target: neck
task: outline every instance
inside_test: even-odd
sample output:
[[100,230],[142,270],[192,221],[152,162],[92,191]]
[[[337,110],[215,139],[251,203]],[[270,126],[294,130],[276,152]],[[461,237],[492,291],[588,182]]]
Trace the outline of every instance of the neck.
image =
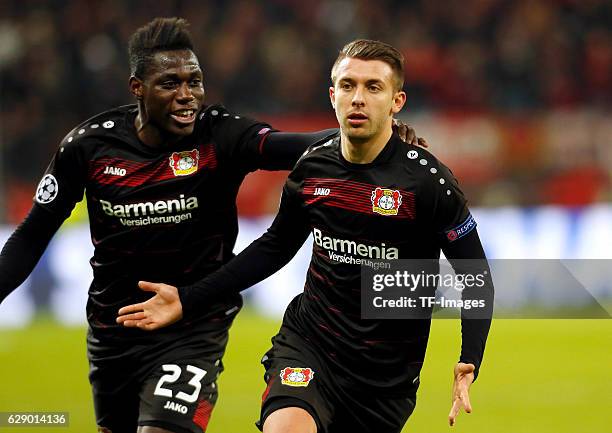
[[138,115],[136,117],[134,123],[139,140],[146,145],[151,147],[158,148],[173,144],[180,140],[180,137],[167,136],[169,134],[164,134],[162,130],[148,122],[147,116],[143,110],[139,109]]
[[375,160],[391,137],[393,132],[390,124],[380,130],[382,131],[378,134],[365,140],[361,139],[348,137],[342,129],[341,132],[341,151],[344,158],[349,162],[357,164],[365,164],[370,163]]

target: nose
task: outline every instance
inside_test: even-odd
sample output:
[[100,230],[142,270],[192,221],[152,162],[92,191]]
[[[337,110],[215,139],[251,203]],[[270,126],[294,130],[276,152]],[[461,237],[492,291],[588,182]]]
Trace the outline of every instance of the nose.
[[184,82],[186,83],[182,83],[178,90],[177,96],[177,100],[180,102],[189,102],[193,100],[194,98],[191,87],[190,87],[189,83]]
[[352,101],[352,105],[355,106],[361,106],[365,105],[364,93],[364,89],[360,86],[356,86],[353,94]]

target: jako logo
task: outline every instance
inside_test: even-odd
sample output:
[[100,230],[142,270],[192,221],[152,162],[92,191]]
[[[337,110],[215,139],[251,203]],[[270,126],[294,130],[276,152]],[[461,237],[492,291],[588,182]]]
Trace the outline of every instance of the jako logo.
[[328,196],[330,193],[330,189],[328,188],[323,188],[317,187],[316,189],[315,187],[314,194],[316,196]]
[[166,405],[162,408],[166,409],[181,413],[181,414],[185,414],[188,412],[188,408],[185,406],[178,403],[173,402],[169,401],[166,401]]
[[315,228],[314,227],[313,232],[314,243],[318,246],[326,249],[332,251],[351,254],[369,258],[386,259],[390,260],[394,259],[398,259],[399,253],[398,249],[394,247],[386,247],[386,243],[381,243],[379,246],[375,245],[368,245],[349,240],[335,238],[323,235],[319,229]]
[[102,174],[107,174],[119,176],[125,176],[126,174],[126,169],[109,166],[106,166],[105,170]]
[[191,197],[185,198],[182,193],[178,199],[163,200],[155,202],[148,202],[134,203],[122,205],[114,205],[110,202],[103,200],[99,200],[103,211],[108,215],[122,218],[135,216],[136,217],[152,215],[162,215],[167,213],[182,212],[198,208],[198,202],[197,197]]

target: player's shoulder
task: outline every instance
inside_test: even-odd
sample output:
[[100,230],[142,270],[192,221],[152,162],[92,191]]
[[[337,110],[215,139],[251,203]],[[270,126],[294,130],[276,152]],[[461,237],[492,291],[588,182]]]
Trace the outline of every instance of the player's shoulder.
[[406,143],[402,143],[401,150],[397,152],[396,157],[417,183],[422,186],[439,188],[449,184],[458,182],[450,169],[431,152],[422,147]]
[[207,106],[202,110],[198,116],[199,121],[204,121],[208,119],[225,120],[229,120],[233,117],[237,117],[238,120],[241,116],[232,112],[222,104],[213,104]]
[[223,105],[221,104],[214,104],[205,107],[199,114],[197,119],[199,124],[203,125],[214,126],[221,124],[241,124],[245,122],[252,123],[263,123],[249,117],[232,111]]
[[340,142],[340,133],[336,132],[322,139],[316,143],[314,143],[307,148],[298,160],[295,166],[296,168],[301,167],[306,167],[311,164],[315,164],[324,159],[333,158],[331,159],[337,158]]
[[206,107],[198,114],[196,125],[196,134],[203,137],[211,137],[219,144],[229,144],[234,143],[242,137],[246,133],[262,136],[273,130],[271,126],[266,123],[232,111],[220,104],[214,104]]
[[62,139],[61,146],[67,148],[86,147],[101,140],[117,139],[121,139],[130,133],[130,126],[126,121],[130,113],[136,113],[137,109],[136,105],[124,105],[98,114],[86,120],[75,127]]

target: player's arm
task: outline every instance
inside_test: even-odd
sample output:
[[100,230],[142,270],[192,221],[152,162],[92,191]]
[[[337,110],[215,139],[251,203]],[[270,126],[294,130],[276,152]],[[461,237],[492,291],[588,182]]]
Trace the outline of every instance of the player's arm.
[[302,154],[311,146],[322,143],[335,137],[338,133],[338,129],[328,129],[309,133],[300,133],[272,131],[265,136],[261,143],[261,146],[257,149],[261,163],[261,168],[268,170],[291,170]]
[[[459,362],[475,365],[474,380],[478,375],[483,356],[493,311],[494,289],[489,267],[476,227],[464,236],[450,243],[443,248],[444,253],[457,275],[463,275],[465,280],[469,275],[469,281],[474,281],[474,284],[466,284],[462,292],[462,300],[471,304],[474,308],[462,309],[462,349]],[[471,214],[467,219],[472,219]]]
[[460,358],[453,371],[454,379],[452,394],[452,405],[449,415],[449,424],[453,426],[462,407],[469,414],[472,410],[469,395],[469,388],[478,375],[484,352],[487,338],[491,323],[493,308],[494,290],[490,271],[476,227],[468,234],[443,248],[444,253],[457,275],[471,276],[470,281],[483,282],[483,284],[466,285],[462,293],[462,301],[471,303],[473,307],[469,309],[462,309],[461,316],[461,326],[462,344]]
[[493,307],[493,285],[486,257],[478,235],[476,223],[467,206],[467,201],[451,171],[441,163],[437,162],[437,173],[425,182],[422,196],[426,197],[427,207],[432,213],[431,217],[441,248],[457,275],[463,275],[464,281],[483,281],[482,285],[466,285],[462,293],[462,300],[471,304],[483,302],[482,306],[469,309],[461,309],[462,345],[459,361],[454,367],[453,401],[448,423],[453,425],[461,408],[471,413],[471,405],[469,399],[469,387],[478,375],[491,322]]
[[251,172],[259,169],[270,170],[291,170],[299,158],[308,147],[334,136],[338,130],[333,129],[309,133],[289,133],[276,131],[269,124],[230,112],[223,105],[212,105],[207,108],[202,115],[202,119],[205,129],[210,135],[218,150],[220,159],[229,162],[234,169],[245,172]]
[[[258,169],[271,170],[291,170],[307,148],[335,137],[339,129],[330,129],[307,133],[284,132],[276,131],[268,124],[229,112],[226,108],[220,105],[214,105],[207,108],[203,115],[203,121],[219,149],[222,156],[230,160],[245,171],[253,171]],[[404,141],[427,148],[425,139],[417,138],[414,129],[399,121],[395,121],[394,128]]]
[[[299,133],[272,131],[266,135],[260,143],[259,150],[266,166],[260,167],[266,169],[291,169],[295,164],[299,158],[309,147],[326,141],[336,136],[339,130],[337,128],[307,133]],[[417,137],[414,129],[408,125],[394,118],[393,129],[396,131],[402,140],[408,143],[424,147],[429,147],[425,139]],[[270,168],[266,165],[272,164]]]
[[441,163],[437,163],[437,173],[426,180],[423,195],[432,214],[431,218],[441,248],[458,276],[462,274],[465,281],[475,281],[479,284],[468,284],[461,293],[463,302],[473,304],[479,301],[485,305],[470,309],[462,309],[462,350],[459,362],[474,365],[474,380],[478,376],[492,315],[494,290],[488,263],[477,230],[477,224],[469,210],[466,199],[451,171]]
[[12,291],[22,284],[32,271],[42,255],[51,239],[64,220],[44,210],[41,206],[34,205],[28,215],[12,234],[0,252],[0,303],[4,300]]
[[192,285],[178,288],[164,284],[144,282],[138,284],[144,290],[155,292],[154,296],[145,302],[124,307],[119,310],[117,321],[125,326],[151,330],[167,326],[185,317],[195,317],[217,298],[232,293],[237,293],[248,288],[280,270],[297,252],[309,235],[309,226],[306,213],[298,196],[291,175],[284,187],[279,211],[268,231],[224,266],[204,279]]
[[35,267],[50,241],[63,222],[70,214],[74,206],[81,198],[83,194],[84,185],[80,161],[76,146],[66,146],[62,143],[37,188],[34,199],[34,205],[27,216],[9,238],[0,253],[0,302],[4,299],[26,279]]

